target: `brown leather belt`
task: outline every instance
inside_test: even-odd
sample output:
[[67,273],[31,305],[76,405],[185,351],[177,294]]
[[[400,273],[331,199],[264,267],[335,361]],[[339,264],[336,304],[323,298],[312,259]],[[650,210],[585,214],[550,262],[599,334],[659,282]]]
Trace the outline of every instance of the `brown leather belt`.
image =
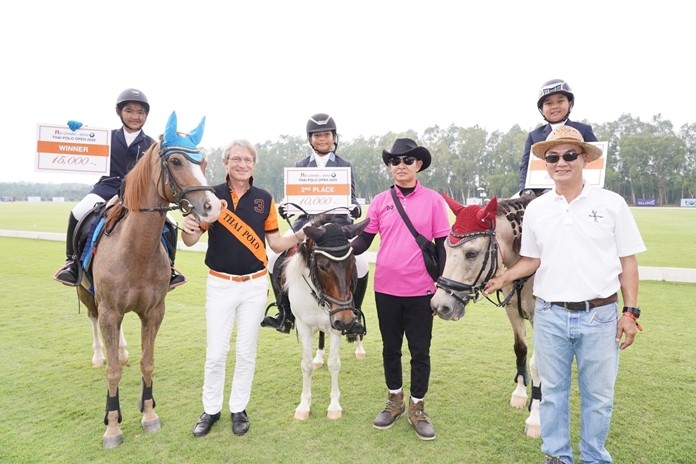
[[258,278],[266,275],[268,271],[267,269],[264,269],[255,273],[243,275],[232,275],[215,271],[211,269],[209,270],[209,274],[222,279],[229,280],[237,282],[243,282]]
[[568,310],[573,311],[582,311],[591,309],[597,307],[607,305],[618,301],[617,293],[615,293],[605,298],[596,298],[596,299],[578,302],[551,302],[551,304],[563,307]]

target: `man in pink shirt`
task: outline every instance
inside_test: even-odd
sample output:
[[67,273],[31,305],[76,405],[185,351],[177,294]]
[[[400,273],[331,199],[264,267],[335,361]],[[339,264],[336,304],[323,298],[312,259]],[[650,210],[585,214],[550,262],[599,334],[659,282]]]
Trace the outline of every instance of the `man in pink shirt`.
[[377,429],[389,429],[405,411],[401,351],[405,334],[411,356],[411,379],[409,409],[409,421],[415,428],[416,435],[423,440],[434,440],[436,431],[424,409],[424,397],[428,389],[430,373],[430,350],[433,322],[430,301],[435,289],[434,283],[426,268],[422,252],[396,206],[392,189],[417,232],[436,243],[441,274],[445,260],[444,241],[450,229],[449,220],[444,200],[438,193],[423,186],[417,179],[417,173],[426,169],[431,164],[431,155],[427,149],[418,145],[411,139],[403,138],[396,140],[391,151],[384,150],[382,157],[394,179],[394,185],[374,197],[368,209],[369,226],[351,243],[357,255],[368,249],[376,234],[380,233],[380,245],[376,261],[374,287],[379,326],[383,344],[383,363],[388,396],[385,408],[378,414],[373,424]]

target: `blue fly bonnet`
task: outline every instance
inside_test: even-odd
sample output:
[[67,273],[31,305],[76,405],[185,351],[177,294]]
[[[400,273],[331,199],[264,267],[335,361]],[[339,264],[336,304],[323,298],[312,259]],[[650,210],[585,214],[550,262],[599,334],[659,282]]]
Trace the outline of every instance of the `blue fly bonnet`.
[[175,112],[172,112],[167,122],[161,143],[160,152],[161,157],[166,160],[173,152],[181,153],[190,161],[196,164],[200,164],[204,160],[205,156],[197,146],[200,142],[202,138],[205,124],[205,117],[203,117],[198,126],[188,134],[177,133],[177,117]]

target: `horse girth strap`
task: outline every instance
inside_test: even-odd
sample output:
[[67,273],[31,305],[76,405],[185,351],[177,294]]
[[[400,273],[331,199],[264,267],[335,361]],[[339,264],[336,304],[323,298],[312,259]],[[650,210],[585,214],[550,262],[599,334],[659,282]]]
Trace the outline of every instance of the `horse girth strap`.
[[218,222],[223,226],[234,236],[248,249],[252,252],[257,259],[262,262],[265,267],[268,263],[264,241],[260,239],[254,230],[242,220],[234,213],[228,209],[223,209],[218,218]]

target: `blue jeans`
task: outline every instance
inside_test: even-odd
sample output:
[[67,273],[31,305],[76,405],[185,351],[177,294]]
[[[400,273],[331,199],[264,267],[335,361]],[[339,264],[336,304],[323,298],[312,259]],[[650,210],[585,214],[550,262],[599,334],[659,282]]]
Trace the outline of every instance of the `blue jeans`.
[[581,425],[580,458],[583,463],[611,463],[612,459],[604,445],[608,434],[613,406],[614,388],[618,372],[619,358],[619,344],[616,340],[618,317],[617,302],[584,311],[570,311],[537,297],[534,321],[534,334],[535,350],[541,381],[542,399],[540,407],[542,450],[546,455],[561,458],[565,464],[573,464],[573,452],[570,440],[570,417],[569,398],[571,387],[571,376],[573,360],[577,361],[578,382],[581,399]]

